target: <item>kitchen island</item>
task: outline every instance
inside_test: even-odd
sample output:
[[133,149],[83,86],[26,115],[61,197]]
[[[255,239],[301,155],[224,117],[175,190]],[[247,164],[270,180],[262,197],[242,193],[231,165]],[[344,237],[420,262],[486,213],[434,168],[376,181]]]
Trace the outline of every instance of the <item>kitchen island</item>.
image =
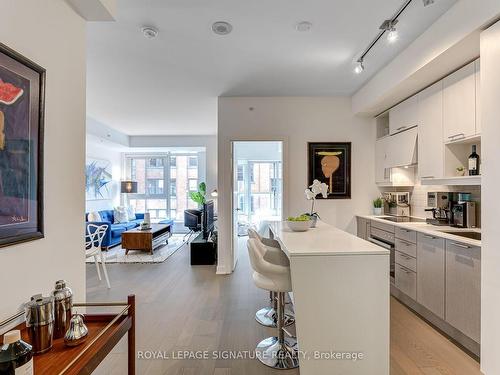
[[300,353],[300,375],[361,374],[389,375],[389,260],[390,252],[355,236],[322,222],[306,232],[293,232],[282,222],[270,223],[271,236],[278,240],[283,250],[290,260],[297,337]]

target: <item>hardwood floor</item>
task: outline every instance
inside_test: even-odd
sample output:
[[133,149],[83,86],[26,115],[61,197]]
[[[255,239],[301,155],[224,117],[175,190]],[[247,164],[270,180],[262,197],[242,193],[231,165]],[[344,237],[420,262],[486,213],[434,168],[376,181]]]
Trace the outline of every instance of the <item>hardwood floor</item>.
[[[274,330],[260,326],[254,319],[254,314],[257,309],[267,304],[267,293],[258,289],[253,285],[246,251],[242,251],[236,271],[230,276],[215,276],[215,268],[210,266],[189,266],[189,249],[185,246],[162,264],[109,264],[108,269],[112,287],[109,291],[102,280],[99,284],[94,264],[87,265],[87,301],[121,301],[126,299],[127,294],[136,294],[137,306],[137,321],[136,342],[137,350],[148,356],[148,351],[161,351],[161,355],[179,351],[241,351],[250,355],[258,341],[274,334]],[[479,374],[479,364],[393,298],[391,304],[391,375],[408,374],[462,374],[470,375]],[[256,359],[184,359],[145,359],[137,358],[137,374],[194,375],[238,375],[299,374],[299,370],[281,371],[266,368]],[[95,374],[126,374],[126,348],[125,341],[120,343],[102,365],[96,370]]]

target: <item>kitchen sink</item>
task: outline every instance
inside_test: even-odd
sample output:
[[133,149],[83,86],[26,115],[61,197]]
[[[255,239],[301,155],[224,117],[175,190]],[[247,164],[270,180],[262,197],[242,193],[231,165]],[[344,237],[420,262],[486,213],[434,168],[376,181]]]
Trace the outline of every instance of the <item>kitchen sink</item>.
[[481,234],[480,232],[468,231],[441,231],[444,233],[451,234],[467,238],[477,240],[481,240]]

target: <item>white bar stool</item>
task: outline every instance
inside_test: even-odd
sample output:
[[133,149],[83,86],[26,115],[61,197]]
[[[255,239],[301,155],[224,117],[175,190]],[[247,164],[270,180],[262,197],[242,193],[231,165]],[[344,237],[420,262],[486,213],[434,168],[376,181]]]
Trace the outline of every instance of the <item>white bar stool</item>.
[[[286,267],[289,267],[290,263],[287,257],[281,249],[280,244],[276,240],[263,237],[256,231],[250,228],[248,230],[249,238],[258,240],[263,246],[258,248],[263,251],[264,259],[269,262],[275,264]],[[270,291],[270,300],[272,305],[261,309],[256,312],[255,317],[256,321],[260,324],[267,327],[276,328],[277,326],[277,305],[278,301],[274,291]],[[287,310],[284,312],[285,316],[284,325],[285,327],[294,324],[295,320],[294,315],[291,311]]]
[[274,264],[269,262],[264,259],[265,251],[261,249],[264,246],[256,239],[250,238],[247,243],[251,263],[254,270],[253,279],[257,287],[270,291],[274,291],[277,295],[277,336],[270,337],[263,340],[257,345],[256,350],[258,359],[264,364],[269,367],[277,369],[290,369],[297,368],[299,364],[296,339],[285,337],[284,326],[284,319],[285,293],[292,291],[290,267]]

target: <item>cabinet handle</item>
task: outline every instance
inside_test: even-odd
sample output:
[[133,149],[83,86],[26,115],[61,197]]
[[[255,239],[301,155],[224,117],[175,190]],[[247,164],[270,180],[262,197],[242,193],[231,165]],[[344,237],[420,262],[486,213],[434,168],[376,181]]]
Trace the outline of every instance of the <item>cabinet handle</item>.
[[436,176],[421,176],[421,179],[428,179],[433,178]]
[[402,130],[406,128],[407,128],[407,126],[404,126],[400,127],[396,129],[397,131]]
[[448,139],[453,139],[459,137],[464,138],[465,136],[465,134],[463,133],[459,133],[451,136],[448,136]]
[[466,249],[470,249],[472,247],[464,244],[456,243],[451,243],[451,245],[462,248]]
[[432,239],[436,239],[436,237],[428,235],[424,235],[425,238]]

